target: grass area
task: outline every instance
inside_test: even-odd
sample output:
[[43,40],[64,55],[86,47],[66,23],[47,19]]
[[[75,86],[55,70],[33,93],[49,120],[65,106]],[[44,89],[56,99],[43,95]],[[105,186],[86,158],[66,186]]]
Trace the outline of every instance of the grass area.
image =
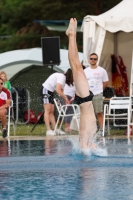
[[[35,124],[21,124],[23,125],[18,124],[16,130],[16,135],[19,136],[45,136],[46,134],[46,129],[44,124],[37,124],[35,128],[31,133],[31,131],[34,125]],[[10,135],[12,136],[14,135],[14,131],[12,125],[11,128]]]
[[[125,128],[112,128],[110,131],[110,136],[123,136],[127,129]],[[106,132],[107,134],[107,131]]]
[[[45,136],[46,134],[46,129],[45,124],[37,124],[35,128],[31,133],[31,131],[34,125],[35,124],[24,124],[20,125],[21,124],[17,125],[16,131],[16,135],[19,136]],[[126,131],[126,128],[117,128],[119,127],[115,128],[114,127],[112,128],[111,128],[110,132],[110,136],[123,136],[125,131]],[[14,134],[13,128],[11,125],[11,129],[10,134],[12,137]],[[76,132],[72,133],[73,134],[78,134],[78,132],[74,131]]]

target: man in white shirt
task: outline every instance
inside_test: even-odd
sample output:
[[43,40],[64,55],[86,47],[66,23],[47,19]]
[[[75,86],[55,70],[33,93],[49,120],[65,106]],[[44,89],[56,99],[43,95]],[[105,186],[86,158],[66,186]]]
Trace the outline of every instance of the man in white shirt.
[[103,91],[108,84],[108,77],[107,73],[105,69],[99,66],[97,66],[98,57],[96,53],[92,53],[90,56],[90,66],[85,69],[84,70],[86,76],[90,87],[90,91],[94,94],[93,100],[92,100],[94,108],[97,118],[100,127],[99,134],[102,135],[103,127]]

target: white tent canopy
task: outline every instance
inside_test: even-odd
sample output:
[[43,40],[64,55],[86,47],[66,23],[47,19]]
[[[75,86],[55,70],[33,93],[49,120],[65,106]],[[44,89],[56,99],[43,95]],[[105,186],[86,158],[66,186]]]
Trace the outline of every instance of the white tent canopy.
[[83,19],[89,18],[88,17],[92,19],[94,21],[100,26],[107,31],[115,33],[114,32],[120,31],[120,30],[125,32],[129,32],[133,31],[133,10],[132,12],[133,5],[133,1],[131,0],[123,0],[117,5],[113,8],[106,12],[98,16],[87,16]]
[[[133,10],[132,12],[133,4],[133,0],[124,0],[116,6],[110,10],[98,16],[89,16],[89,15],[84,18],[82,26],[83,36],[83,44],[84,60],[84,64],[88,66],[89,55],[93,52],[97,53],[99,57],[99,61],[101,66],[105,68],[108,72],[110,80],[111,80],[111,55],[114,54],[117,56],[121,56],[123,59],[124,63],[127,68],[127,73],[129,82],[130,82],[131,64],[132,59],[133,39]],[[111,87],[111,83],[110,81],[110,85]]]
[[[0,71],[4,70],[7,74],[8,79],[12,78],[13,76],[25,68],[34,65],[42,66],[42,49],[40,48],[31,48],[33,49],[16,50],[3,53],[0,54]],[[68,59],[68,50],[62,49],[60,49],[60,56],[61,62],[59,66],[54,66],[53,69],[60,72],[64,72],[70,67]],[[79,53],[79,57],[82,62],[83,59],[83,53]]]

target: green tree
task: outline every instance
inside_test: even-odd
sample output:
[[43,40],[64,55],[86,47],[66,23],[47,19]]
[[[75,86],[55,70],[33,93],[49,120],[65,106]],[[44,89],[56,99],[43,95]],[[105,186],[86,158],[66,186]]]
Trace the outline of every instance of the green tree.
[[[32,22],[35,20],[67,20],[72,17],[76,17],[76,18],[81,20],[87,15],[98,15],[108,10],[118,4],[121,0],[83,0],[40,0],[36,1],[30,0],[0,0],[0,35],[12,35],[12,38],[5,40],[0,40],[1,52],[10,49],[8,50],[23,48],[28,48],[33,47],[40,46],[39,39],[42,36],[48,36],[59,35],[64,46],[67,42],[66,38],[65,33],[48,31],[44,30],[45,26],[44,28],[38,27],[38,29],[33,28],[33,26],[37,26]],[[78,36],[78,43],[82,46],[81,42],[82,40],[82,32]]]

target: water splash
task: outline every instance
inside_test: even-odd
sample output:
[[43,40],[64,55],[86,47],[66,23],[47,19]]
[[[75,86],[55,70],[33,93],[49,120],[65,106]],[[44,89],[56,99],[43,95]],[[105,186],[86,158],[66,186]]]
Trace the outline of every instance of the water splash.
[[105,157],[109,156],[108,155],[107,149],[100,147],[98,147],[94,150],[92,150],[92,154],[96,156]]
[[71,137],[67,139],[72,143],[72,151],[71,153],[72,155],[79,154],[89,157],[96,156],[104,157],[108,156],[108,153],[106,148],[102,146],[101,147],[101,142],[97,141],[95,141],[95,143],[97,147],[98,148],[92,148],[88,147],[88,149],[84,150],[85,149],[81,149],[79,141],[79,140],[80,139]]

